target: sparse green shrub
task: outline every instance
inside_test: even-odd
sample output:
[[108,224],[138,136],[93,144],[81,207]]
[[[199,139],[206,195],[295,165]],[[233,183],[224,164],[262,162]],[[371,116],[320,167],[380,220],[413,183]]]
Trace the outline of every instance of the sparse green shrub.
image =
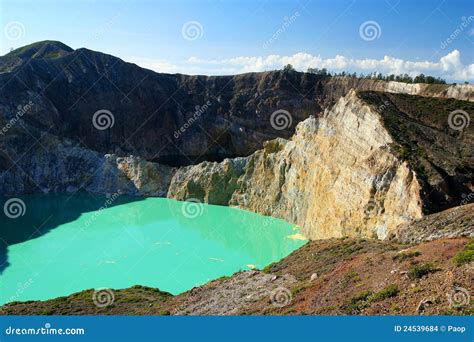
[[401,309],[401,307],[395,304],[391,306],[390,309],[392,311],[399,312]]
[[474,306],[472,305],[468,306],[470,307],[454,307],[440,311],[440,315],[451,315],[460,316],[464,315],[467,316],[473,316],[474,314]]
[[462,251],[458,252],[454,258],[454,261],[457,266],[460,266],[464,264],[469,263],[474,261],[474,250],[464,250],[466,251]]
[[474,239],[465,245],[464,249],[456,254],[453,259],[454,263],[458,266],[460,266],[464,264],[469,263],[474,261]]
[[271,269],[273,264],[272,264],[265,266],[262,270],[262,272],[267,274],[271,273]]
[[347,314],[357,314],[363,309],[368,306],[368,299],[373,293],[372,291],[368,290],[367,290],[353,297],[346,303],[341,306],[341,309]]
[[426,264],[413,265],[408,271],[408,275],[410,279],[419,279],[428,274],[436,272],[438,269],[431,263],[424,263]]
[[369,290],[362,292],[355,296],[351,298],[348,302],[341,306],[341,309],[347,314],[355,314],[360,313],[361,310],[367,307],[372,303],[384,300],[385,299],[397,296],[400,291],[397,284],[392,284],[387,286],[379,292],[374,293],[373,291]]
[[47,309],[43,310],[40,314],[43,315],[52,315],[54,314],[54,310],[52,309]]
[[348,286],[361,281],[361,278],[357,272],[353,270],[349,270],[344,276],[341,281],[341,287],[344,288],[348,287]]
[[383,300],[387,298],[389,298],[397,296],[400,291],[397,284],[392,284],[387,286],[379,292],[376,293],[369,297],[369,301],[371,302],[375,302]]
[[303,284],[292,288],[291,291],[291,295],[294,296],[295,296],[300,292],[307,288],[308,286],[307,284]]
[[407,252],[404,252],[396,254],[392,259],[398,261],[402,261],[416,257],[421,255],[421,252],[417,251],[411,251]]

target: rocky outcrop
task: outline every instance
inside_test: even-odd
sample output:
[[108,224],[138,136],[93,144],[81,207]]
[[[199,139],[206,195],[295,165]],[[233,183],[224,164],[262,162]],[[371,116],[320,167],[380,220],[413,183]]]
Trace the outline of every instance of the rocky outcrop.
[[[178,177],[171,182],[168,197],[185,200],[190,197],[214,204],[236,206],[264,214],[279,217],[302,226],[305,234],[312,239],[347,236],[357,236],[385,238],[398,226],[422,217],[423,213],[435,212],[459,204],[461,193],[471,191],[473,176],[468,165],[472,165],[472,130],[467,127],[462,136],[451,136],[446,118],[449,111],[444,114],[444,123],[438,122],[431,111],[430,123],[416,105],[419,97],[402,98],[398,95],[352,91],[342,98],[320,118],[309,118],[298,125],[294,136],[289,140],[279,138],[265,143],[263,149],[240,161],[235,169],[233,160],[226,160],[224,164],[212,163],[188,167],[177,172]],[[212,186],[212,179],[231,180],[232,187],[224,187],[221,181]],[[218,190],[221,196],[208,196]],[[398,132],[409,127],[409,132]],[[413,111],[406,110],[404,106],[411,107]],[[411,153],[422,149],[424,153]]]
[[[429,215],[421,219],[415,221],[409,224],[403,224],[395,230],[391,238],[404,243],[419,243],[425,241],[431,241],[436,239],[457,237],[461,236],[474,237],[474,203],[455,207],[436,214]],[[466,204],[474,199],[474,193],[470,193],[470,198],[466,198]]]
[[340,97],[348,93],[352,88],[361,91],[374,91],[401,94],[415,95],[440,98],[451,98],[468,101],[474,101],[474,85],[470,84],[464,84],[460,85],[456,84],[447,85],[441,84],[427,84],[417,83],[413,84],[401,82],[366,79],[361,78],[336,76],[325,79],[323,87],[327,96],[333,100],[336,100]]
[[244,172],[244,168],[247,162],[247,158],[237,158],[233,159],[225,159],[222,163],[212,162],[206,162],[193,166],[184,167],[177,170],[174,175],[170,184],[169,196],[174,198],[185,199],[194,199],[208,203],[215,204],[228,205],[234,192],[239,189],[238,181]]
[[[216,77],[158,74],[114,57],[85,49],[73,50],[58,42],[40,42],[14,51],[1,58],[0,84],[2,91],[0,98],[0,193],[8,195],[36,192],[59,192],[85,190],[102,193],[123,193],[142,196],[165,196],[185,200],[191,198],[214,204],[238,206],[267,215],[277,216],[302,226],[307,235],[313,239],[344,236],[364,236],[385,238],[400,224],[459,204],[473,189],[473,127],[469,125],[470,113],[474,112],[473,102],[444,98],[449,96],[472,100],[472,86],[407,84],[346,77],[332,77],[289,71],[280,71]],[[281,109],[289,110],[282,128],[271,124],[272,112]],[[448,119],[454,110],[466,114],[464,127],[457,127]],[[196,164],[202,160],[208,161],[195,165],[176,168],[167,165]],[[94,121],[96,111],[107,116]],[[353,89],[386,91],[354,91]],[[405,93],[431,96],[412,96]]]
[[393,149],[398,157],[406,161],[415,172],[422,187],[423,211],[427,214],[438,212],[463,203],[465,197],[474,190],[474,128],[469,123],[470,117],[474,111],[474,106],[471,102],[452,100],[429,98],[419,96],[399,95],[375,92],[360,92],[359,97],[373,108],[381,116],[383,124],[394,140]]
[[121,157],[114,155],[105,155],[101,160],[100,165],[91,178],[91,182],[85,189],[89,191],[99,193],[112,193],[116,192],[136,196],[156,196],[161,197],[166,196],[173,172],[173,168],[160,164],[147,161],[135,156]]
[[[263,300],[270,300],[277,295],[285,296],[289,294],[285,290],[297,284],[296,277],[288,274],[278,277],[271,274],[266,274],[260,271],[252,270],[237,273],[225,280],[223,286],[211,286],[212,290],[206,289],[204,294],[203,288],[196,288],[190,291],[189,296],[174,310],[173,314],[180,315],[238,315],[244,308],[250,310],[256,301]],[[203,301],[203,296],[208,295],[208,300]],[[276,293],[281,290],[284,293]],[[221,300],[226,297],[225,301]]]
[[40,132],[25,124],[22,128],[14,127],[0,141],[0,193],[4,195],[17,195],[21,193],[44,192],[66,192],[87,191],[106,194],[119,193],[140,196],[165,196],[171,180],[173,169],[167,166],[147,161],[139,157],[132,156],[120,157],[108,154],[104,155],[92,150],[82,147],[67,139],[61,139],[50,134]]
[[[415,176],[406,163],[399,159],[391,152],[390,145],[393,140],[382,124],[380,116],[358,98],[354,91],[342,99],[320,119],[310,118],[299,124],[294,137],[290,141],[279,139],[266,143],[264,149],[256,152],[247,159],[244,173],[238,180],[238,189],[232,191],[229,202],[209,202],[237,206],[267,215],[277,216],[302,226],[306,235],[313,239],[346,236],[374,236],[383,238],[398,225],[421,216],[420,186]],[[205,187],[200,173],[190,167],[180,179],[186,180],[186,187]],[[168,195],[173,198],[186,199],[185,192],[177,190],[173,180]],[[218,171],[219,167],[215,166],[208,171]],[[208,174],[204,180],[217,176]],[[210,200],[201,195],[200,200]]]

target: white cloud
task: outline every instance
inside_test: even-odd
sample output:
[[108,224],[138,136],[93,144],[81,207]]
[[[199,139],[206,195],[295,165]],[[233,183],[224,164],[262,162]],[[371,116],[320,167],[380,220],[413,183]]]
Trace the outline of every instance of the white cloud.
[[161,60],[156,60],[148,58],[132,57],[127,60],[158,72],[212,75],[224,75],[280,69],[287,64],[292,64],[296,70],[305,71],[309,68],[326,68],[330,71],[347,71],[367,74],[375,71],[385,74],[406,74],[415,75],[421,73],[441,77],[451,81],[474,81],[474,64],[463,65],[461,61],[461,55],[458,50],[454,50],[442,57],[437,62],[425,61],[410,61],[387,56],[382,59],[352,59],[338,54],[333,58],[324,59],[319,56],[301,52],[290,56],[271,55],[264,57],[237,57],[225,59],[204,59],[192,56],[183,62],[172,62]]

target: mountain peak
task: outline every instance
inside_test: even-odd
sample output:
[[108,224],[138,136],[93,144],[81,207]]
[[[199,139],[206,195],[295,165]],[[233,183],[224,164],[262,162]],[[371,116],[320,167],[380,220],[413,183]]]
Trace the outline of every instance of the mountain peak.
[[74,51],[72,48],[59,41],[45,40],[46,41],[41,41],[24,46],[14,50],[8,53],[5,57],[9,56],[13,57],[28,58],[36,57],[43,58],[52,58],[66,54]]
[[27,61],[33,58],[41,58],[48,59],[62,57],[74,51],[72,48],[59,41],[46,40],[44,41],[36,42],[16,49],[3,56],[0,56],[0,72],[10,71]]
[[3,56],[0,56],[0,72],[5,72],[10,71],[32,58],[44,58],[48,59],[62,57],[74,51],[72,48],[58,41],[52,40],[44,40],[39,42],[38,42],[21,47],[10,52]]

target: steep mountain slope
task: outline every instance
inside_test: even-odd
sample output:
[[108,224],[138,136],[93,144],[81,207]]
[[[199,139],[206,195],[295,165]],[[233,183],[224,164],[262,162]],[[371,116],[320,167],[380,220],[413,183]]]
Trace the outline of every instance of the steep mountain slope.
[[[220,160],[224,157],[249,154],[261,146],[263,141],[279,136],[290,137],[297,122],[320,110],[319,106],[313,101],[320,76],[301,73],[270,72],[218,77],[159,74],[125,62],[115,57],[85,49],[73,50],[58,42],[45,41],[13,51],[0,59],[1,70],[0,81],[1,92],[0,107],[7,119],[13,116],[18,105],[24,105],[32,101],[34,108],[22,117],[26,124],[58,136],[79,142],[81,146],[103,153],[134,154],[152,161],[162,161],[169,164],[191,164],[198,160]],[[279,130],[273,129],[269,122],[271,112],[284,108],[291,108],[294,124]],[[113,113],[113,128],[98,131],[92,124],[93,114],[104,109]],[[190,125],[183,131],[179,130],[186,124]]]
[[[384,89],[428,94],[430,86],[412,85],[395,89],[393,83],[347,78],[334,78],[288,71],[281,71],[217,77],[158,74],[111,56],[84,49],[73,50],[59,42],[45,41],[13,51],[0,59],[1,68],[0,124],[2,128],[0,140],[0,191],[6,195],[34,192],[86,190],[96,192],[170,197],[184,200],[191,198],[215,204],[238,206],[268,215],[273,215],[301,225],[310,238],[320,238],[344,236],[387,237],[399,224],[460,204],[463,195],[472,192],[473,168],[473,128],[469,124],[469,116],[474,110],[473,102],[366,91],[349,91],[350,87]],[[271,113],[284,107],[290,111],[291,124],[278,129],[272,127]],[[102,109],[111,110],[109,129],[97,129],[93,114]],[[163,164],[195,163],[201,159],[218,159],[231,155],[250,155],[243,158],[227,159],[221,163],[206,162],[188,167],[174,168]],[[431,87],[433,96],[470,96],[468,91],[452,91],[450,86]],[[460,130],[448,120],[452,111],[461,111],[467,115],[467,125]],[[294,137],[287,141],[297,122],[301,122]]]
[[[78,189],[103,192],[121,191],[140,195],[163,194],[167,184],[159,184],[146,191],[138,190],[133,180],[121,171],[125,156],[134,165],[149,162],[158,162],[171,166],[195,164],[202,161],[221,161],[226,157],[247,156],[261,148],[264,142],[279,137],[289,139],[298,123],[312,115],[319,115],[352,88],[370,89],[473,100],[473,86],[413,85],[350,78],[332,77],[289,71],[278,71],[216,77],[161,74],[141,68],[112,56],[82,48],[75,50],[59,42],[43,41],[15,50],[0,58],[0,178],[0,191],[5,194],[14,194],[44,191],[64,191]],[[272,114],[280,109],[290,113],[280,121],[272,119]],[[101,180],[113,177],[108,186],[100,186]],[[142,168],[149,169],[161,168],[153,164]],[[166,181],[171,175],[160,177]]]
[[449,127],[448,116],[453,107],[473,113],[474,107],[471,102],[441,99],[429,99],[416,96],[351,91],[319,118],[309,118],[298,125],[294,136],[289,140],[279,138],[265,143],[263,148],[245,159],[227,160],[220,164],[206,162],[177,170],[171,181],[168,197],[184,200],[190,198],[210,203],[236,206],[268,215],[279,217],[302,226],[305,234],[312,239],[347,236],[385,238],[399,225],[421,217],[423,214],[436,212],[459,204],[473,189],[473,128],[468,126],[461,132]]
[[395,95],[386,93],[362,92],[358,95],[381,115],[384,126],[396,142],[392,147],[400,158],[406,161],[415,172],[422,186],[423,210],[430,213],[442,210],[464,201],[464,197],[472,192],[474,185],[474,127],[469,123],[470,117],[474,111],[474,105],[461,101],[437,99],[405,95]]

